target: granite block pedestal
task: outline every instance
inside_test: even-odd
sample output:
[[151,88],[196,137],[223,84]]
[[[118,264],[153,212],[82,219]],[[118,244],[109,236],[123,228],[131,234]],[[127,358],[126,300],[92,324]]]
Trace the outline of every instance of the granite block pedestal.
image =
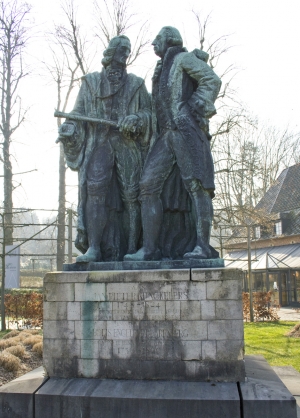
[[231,382],[244,381],[245,375],[243,357],[242,280],[241,271],[234,269],[184,269],[174,270],[101,271],[50,273],[45,276],[44,329],[44,365],[50,377],[69,378],[83,378],[161,380],[208,381]]
[[[231,418],[296,418],[296,401],[265,360],[257,356],[243,357],[243,329],[241,291],[241,272],[237,270],[221,269],[181,269],[183,270],[108,271],[49,273],[45,278],[44,329],[44,365],[50,378],[29,388],[25,377],[24,388],[10,384],[0,390],[0,403],[3,417],[42,418],[157,418],[210,418],[214,417]],[[20,399],[16,392],[30,394]]]

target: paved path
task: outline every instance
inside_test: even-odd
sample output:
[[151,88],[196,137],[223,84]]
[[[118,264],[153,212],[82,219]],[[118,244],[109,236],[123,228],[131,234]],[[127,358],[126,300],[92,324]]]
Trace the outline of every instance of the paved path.
[[295,398],[297,403],[297,418],[300,418],[300,373],[297,371],[291,366],[284,366],[286,367],[280,366],[273,366],[273,369],[280,378],[291,393]]
[[280,318],[280,320],[289,321],[299,321],[300,323],[300,310],[299,308],[297,313],[297,309],[289,307],[283,307],[278,310],[278,314]]
[[[295,398],[297,402],[298,407],[297,408],[297,418],[300,418],[300,373],[291,366],[274,366],[273,368],[274,370]],[[283,307],[279,309],[278,313],[280,320],[289,321],[300,321],[300,308],[297,313],[297,310],[289,307]]]

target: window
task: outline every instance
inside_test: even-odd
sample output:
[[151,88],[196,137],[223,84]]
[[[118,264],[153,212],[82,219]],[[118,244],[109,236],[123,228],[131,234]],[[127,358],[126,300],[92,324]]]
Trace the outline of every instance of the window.
[[291,288],[292,294],[291,301],[294,302],[300,302],[300,272],[299,270],[292,272]]
[[254,286],[254,290],[257,291],[267,291],[266,278],[266,273],[260,272],[255,272],[257,273],[253,273]]
[[255,237],[256,239],[260,239],[261,237],[261,233],[260,226],[256,226],[255,229]]
[[277,221],[275,224],[275,234],[278,235],[282,235],[282,221],[280,220],[281,221]]

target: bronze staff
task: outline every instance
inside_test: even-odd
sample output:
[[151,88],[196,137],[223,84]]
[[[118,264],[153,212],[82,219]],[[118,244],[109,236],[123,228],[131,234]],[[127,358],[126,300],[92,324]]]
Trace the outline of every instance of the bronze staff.
[[54,115],[54,117],[63,118],[65,118],[76,121],[82,121],[94,123],[98,123],[105,124],[111,126],[118,127],[118,125],[116,122],[109,120],[101,119],[90,117],[79,115],[74,114],[70,113],[60,112],[62,111],[55,110]]

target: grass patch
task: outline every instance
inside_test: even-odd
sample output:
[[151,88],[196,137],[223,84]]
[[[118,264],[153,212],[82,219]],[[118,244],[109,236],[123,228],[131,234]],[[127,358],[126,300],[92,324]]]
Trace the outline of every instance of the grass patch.
[[41,342],[43,341],[39,342],[34,345],[33,344],[32,351],[33,351],[37,353],[40,358],[44,357],[43,356],[43,342]]
[[25,346],[31,346],[31,347],[40,342],[44,339],[43,338],[41,335],[31,335],[24,339],[22,342]]
[[16,346],[12,346],[5,349],[6,352],[8,352],[21,359],[23,359],[25,355],[25,347],[21,345],[14,345]]
[[17,377],[19,377],[28,372],[42,365],[42,353],[43,349],[42,338],[42,329],[27,329],[25,330],[9,330],[0,332],[0,386],[9,382]]
[[15,330],[15,329],[9,332],[5,335],[4,334],[3,339],[8,339],[19,335],[20,331],[19,330]]
[[292,329],[298,322],[279,321],[281,322],[264,322],[246,323],[244,324],[245,338],[245,355],[260,355],[264,356],[271,366],[293,366],[300,373],[300,338],[295,338],[287,337],[284,335]]
[[0,366],[2,366],[5,370],[13,372],[14,371],[18,371],[21,367],[21,362],[19,358],[5,350],[0,353]]
[[1,331],[0,332],[0,339],[1,339],[8,333],[12,331],[8,329],[9,330]]

